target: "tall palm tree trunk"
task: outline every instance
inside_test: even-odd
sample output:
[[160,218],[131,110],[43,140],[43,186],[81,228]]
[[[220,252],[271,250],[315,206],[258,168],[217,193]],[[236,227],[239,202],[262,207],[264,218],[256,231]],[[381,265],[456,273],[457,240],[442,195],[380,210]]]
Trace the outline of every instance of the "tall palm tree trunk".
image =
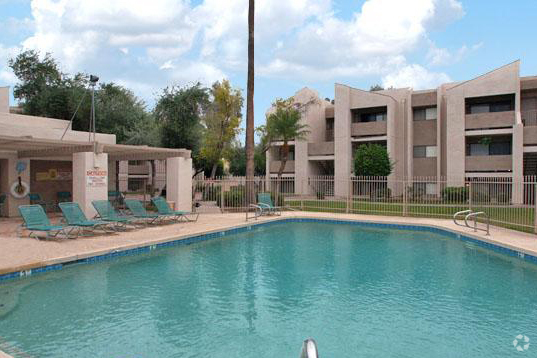
[[246,141],[245,145],[246,153],[246,166],[247,198],[249,204],[255,202],[255,195],[253,182],[254,176],[254,97],[254,17],[254,0],[249,0],[248,23],[248,63],[247,86],[247,102],[246,125]]

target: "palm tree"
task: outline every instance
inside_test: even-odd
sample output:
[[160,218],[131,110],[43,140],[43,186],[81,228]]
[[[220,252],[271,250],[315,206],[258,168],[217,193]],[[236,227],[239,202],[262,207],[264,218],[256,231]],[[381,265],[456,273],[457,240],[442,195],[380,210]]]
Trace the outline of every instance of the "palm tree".
[[246,141],[245,145],[246,157],[246,170],[247,192],[247,199],[250,204],[255,201],[254,197],[253,182],[255,166],[254,161],[254,150],[255,150],[254,135],[254,63],[254,0],[249,0],[248,21],[248,63],[247,86],[247,102],[246,125]]
[[310,132],[307,124],[303,124],[301,121],[301,114],[298,109],[291,105],[283,106],[278,104],[275,111],[267,116],[266,133],[268,142],[277,141],[283,141],[280,152],[280,166],[277,175],[276,198],[276,203],[278,203],[278,197],[280,189],[281,177],[285,168],[285,166],[289,158],[289,141],[295,140],[296,141],[305,139]]

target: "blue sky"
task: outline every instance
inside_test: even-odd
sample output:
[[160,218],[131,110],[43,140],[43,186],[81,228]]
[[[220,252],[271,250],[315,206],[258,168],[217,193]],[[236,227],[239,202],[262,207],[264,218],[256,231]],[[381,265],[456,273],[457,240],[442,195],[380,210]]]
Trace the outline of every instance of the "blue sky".
[[[537,0],[500,1],[465,0],[294,0],[290,1],[258,0],[256,12],[256,63],[255,120],[257,125],[264,123],[264,113],[275,98],[290,96],[305,85],[317,90],[321,97],[333,98],[334,83],[338,82],[365,89],[376,83],[396,87],[431,88],[442,82],[468,79],[517,59],[521,59],[521,75],[537,75],[537,52],[534,17],[537,12]],[[8,59],[26,47],[50,53],[61,63],[64,73],[86,72],[99,74],[102,81],[119,83],[131,89],[151,107],[162,88],[171,85],[183,85],[199,81],[208,85],[221,78],[228,78],[238,88],[246,90],[247,0],[202,0],[192,1],[170,0],[92,0],[0,0],[0,86],[16,84],[16,80],[6,65]]]

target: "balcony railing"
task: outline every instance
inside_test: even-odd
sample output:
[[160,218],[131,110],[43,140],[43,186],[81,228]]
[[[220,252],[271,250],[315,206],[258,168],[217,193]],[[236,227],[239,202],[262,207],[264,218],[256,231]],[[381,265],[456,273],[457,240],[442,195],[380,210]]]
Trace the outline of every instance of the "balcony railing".
[[326,142],[308,143],[308,155],[311,156],[319,156],[334,155],[334,142],[332,141],[328,141]]
[[364,122],[352,123],[351,128],[351,134],[353,137],[370,136],[377,136],[386,135],[387,131],[387,121],[377,121],[375,122]]
[[[283,173],[294,173],[295,171],[295,161],[293,160],[288,160],[285,165]],[[272,161],[270,164],[270,172],[272,173],[276,173],[280,170],[281,161]]]
[[521,111],[521,116],[524,126],[537,126],[537,110],[529,110],[525,111]]
[[471,114],[467,114],[465,124],[466,129],[480,129],[495,128],[510,127],[515,124],[515,111],[504,111],[502,112],[488,112]]
[[465,164],[465,168],[466,172],[497,172],[508,171],[512,170],[512,155],[489,155],[487,156],[466,156]]

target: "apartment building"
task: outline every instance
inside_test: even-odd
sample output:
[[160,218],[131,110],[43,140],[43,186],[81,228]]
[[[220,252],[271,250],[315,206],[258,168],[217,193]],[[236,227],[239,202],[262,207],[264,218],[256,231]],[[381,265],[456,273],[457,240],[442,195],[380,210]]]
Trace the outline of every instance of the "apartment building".
[[[440,180],[447,180],[447,186],[460,186],[467,178],[498,177],[513,181],[520,180],[524,175],[537,175],[537,76],[521,77],[519,73],[520,62],[516,61],[467,81],[443,84],[434,89],[415,91],[410,88],[403,88],[374,91],[362,90],[336,83],[334,101],[319,98],[318,93],[308,88],[298,91],[293,98],[298,103],[304,105],[303,119],[311,131],[307,140],[293,142],[292,155],[285,168],[284,175],[295,178],[295,193],[308,194],[307,180],[310,176],[327,175],[334,177],[334,196],[346,196],[350,189],[347,179],[353,174],[353,156],[358,146],[363,143],[375,143],[385,145],[395,165],[388,181],[394,195],[400,194],[404,187],[394,183],[403,178],[428,177],[423,189],[430,195],[438,195],[440,191]],[[274,177],[279,167],[279,143],[276,142],[267,154],[267,173]],[[522,202],[522,192],[512,193],[512,202]]]

